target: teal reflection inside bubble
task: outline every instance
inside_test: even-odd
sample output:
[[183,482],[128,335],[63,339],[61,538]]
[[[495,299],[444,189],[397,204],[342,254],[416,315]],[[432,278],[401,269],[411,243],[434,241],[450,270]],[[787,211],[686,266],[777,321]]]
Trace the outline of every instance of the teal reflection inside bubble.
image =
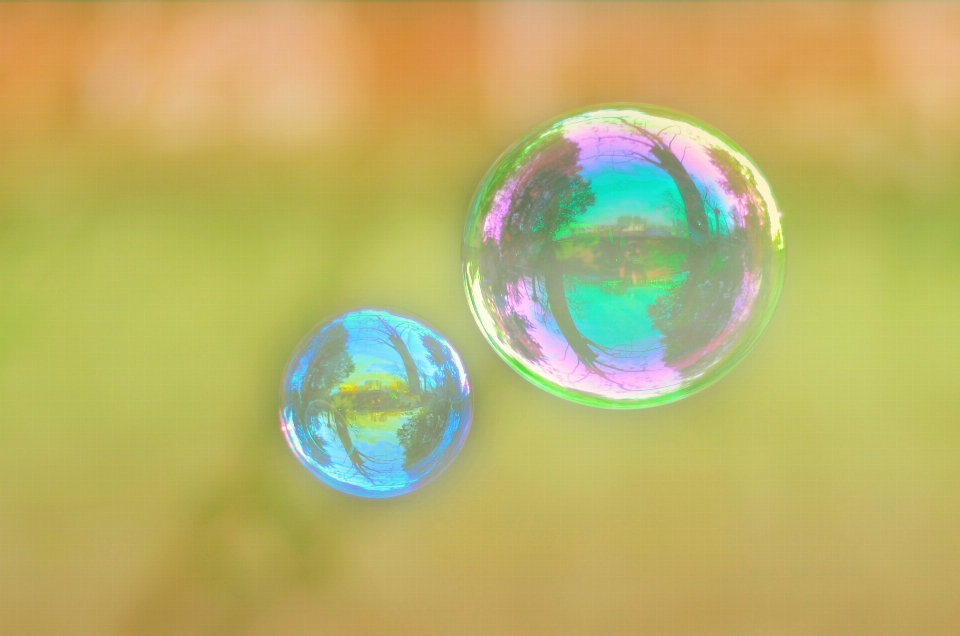
[[342,492],[365,497],[387,497],[405,494],[428,483],[447,467],[460,450],[469,431],[471,415],[470,387],[459,355],[443,337],[421,323],[383,310],[363,310],[346,314],[316,329],[296,350],[285,375],[282,392],[281,427],[291,450],[318,479]]

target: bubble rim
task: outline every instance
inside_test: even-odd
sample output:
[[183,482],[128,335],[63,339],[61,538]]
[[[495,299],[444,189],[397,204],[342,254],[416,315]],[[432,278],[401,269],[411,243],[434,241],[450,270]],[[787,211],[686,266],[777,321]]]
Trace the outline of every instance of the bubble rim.
[[[664,405],[678,401],[704,390],[724,378],[740,364],[765,332],[777,309],[786,275],[787,257],[783,212],[766,177],[751,156],[729,137],[711,125],[685,112],[650,104],[626,102],[610,102],[597,104],[567,111],[531,128],[497,157],[485,173],[473,195],[466,216],[461,244],[461,266],[464,288],[470,310],[478,329],[500,358],[524,379],[550,394],[578,404],[612,410],[634,410]],[[757,320],[757,326],[752,335],[737,345],[721,368],[713,369],[690,385],[667,394],[637,399],[615,399],[560,386],[543,378],[507,353],[500,344],[484,327],[480,312],[485,310],[478,308],[467,269],[467,252],[471,247],[468,240],[481,202],[496,176],[523,155],[523,149],[552,128],[566,120],[602,110],[628,110],[679,121],[697,126],[734,150],[749,162],[749,166],[768,186],[770,195],[779,216],[779,266],[769,304]]]

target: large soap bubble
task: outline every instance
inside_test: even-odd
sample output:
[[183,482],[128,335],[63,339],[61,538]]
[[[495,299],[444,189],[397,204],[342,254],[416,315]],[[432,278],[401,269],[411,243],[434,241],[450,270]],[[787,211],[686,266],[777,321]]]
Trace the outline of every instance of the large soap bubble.
[[293,355],[284,378],[282,390],[281,428],[296,457],[320,480],[342,492],[365,497],[388,497],[408,493],[431,481],[449,465],[460,450],[468,433],[472,414],[469,382],[458,354],[443,337],[417,321],[384,311],[364,310],[346,314],[317,328],[303,341]]
[[774,311],[784,275],[784,244],[779,212],[767,181],[741,149],[717,131],[685,115],[649,106],[615,105],[573,113],[536,128],[498,159],[479,187],[464,230],[463,263],[466,292],[478,324],[496,351],[525,378],[556,395],[581,403],[612,408],[632,408],[661,404],[682,398],[720,378],[740,360],[757,339]]

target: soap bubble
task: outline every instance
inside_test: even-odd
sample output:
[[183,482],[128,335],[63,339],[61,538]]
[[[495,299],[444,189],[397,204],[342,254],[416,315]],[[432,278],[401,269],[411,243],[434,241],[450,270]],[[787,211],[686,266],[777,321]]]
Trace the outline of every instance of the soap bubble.
[[677,400],[709,385],[735,366],[753,345],[772,315],[781,288],[785,261],[780,215],[767,181],[740,148],[717,131],[685,115],[649,106],[614,105],[576,112],[536,128],[499,158],[478,188],[464,231],[463,262],[465,288],[476,320],[495,350],[521,375],[547,391],[576,402],[610,408],[646,407]]
[[458,354],[443,337],[417,321],[382,310],[353,311],[319,327],[299,345],[288,366],[282,386],[281,428],[293,453],[319,480],[343,492],[364,497],[382,498],[408,493],[424,485],[441,473],[459,452],[468,433],[472,414],[469,382]]

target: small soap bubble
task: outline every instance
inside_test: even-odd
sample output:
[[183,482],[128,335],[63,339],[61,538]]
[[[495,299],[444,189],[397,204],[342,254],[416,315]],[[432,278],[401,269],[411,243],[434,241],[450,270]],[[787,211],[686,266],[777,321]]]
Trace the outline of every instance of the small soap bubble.
[[521,375],[547,391],[576,402],[608,408],[642,408],[677,400],[709,385],[736,365],[758,338],[775,309],[783,279],[785,259],[781,216],[766,179],[740,148],[716,130],[685,115],[649,106],[615,105],[576,112],[536,128],[505,153],[488,172],[474,199],[464,232],[463,265],[465,288],[476,320],[494,349]]
[[364,310],[347,313],[315,329],[299,346],[289,363],[282,385],[281,428],[292,451],[315,476],[333,488],[357,496],[380,498],[401,495],[422,487],[446,469],[459,452],[468,434],[472,413],[470,387],[460,357],[447,340],[420,322],[382,310]]

